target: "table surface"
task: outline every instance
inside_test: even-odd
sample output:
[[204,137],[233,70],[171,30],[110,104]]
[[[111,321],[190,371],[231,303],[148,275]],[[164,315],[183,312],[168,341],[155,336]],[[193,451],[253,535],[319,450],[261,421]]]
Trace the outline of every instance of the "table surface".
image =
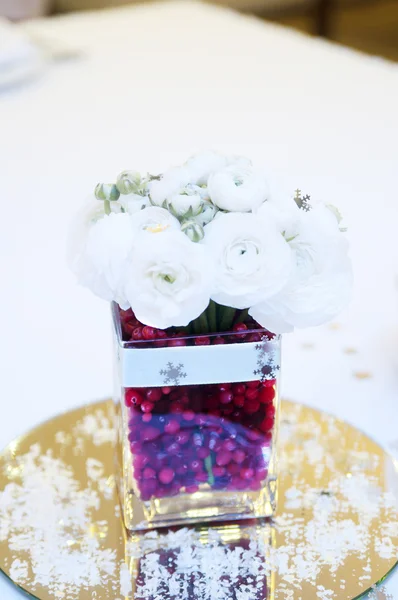
[[[271,183],[291,192],[298,187],[314,197],[339,205],[348,223],[356,281],[352,305],[335,323],[284,337],[283,389],[285,397],[325,410],[351,422],[398,456],[398,249],[395,241],[398,221],[398,67],[393,64],[219,8],[194,3],[174,2],[44,19],[23,25],[38,35],[49,36],[80,51],[80,57],[50,66],[38,81],[0,94],[0,156],[1,188],[0,249],[2,279],[0,361],[3,416],[0,422],[0,446],[39,422],[68,409],[109,395],[112,389],[110,319],[107,305],[76,285],[66,266],[65,251],[68,225],[77,208],[98,181],[114,181],[118,171],[128,168],[154,172],[182,162],[193,151],[210,148],[251,157],[270,173]],[[2,577],[0,581],[0,597],[12,600],[20,596]],[[398,599],[398,573],[385,586]]]

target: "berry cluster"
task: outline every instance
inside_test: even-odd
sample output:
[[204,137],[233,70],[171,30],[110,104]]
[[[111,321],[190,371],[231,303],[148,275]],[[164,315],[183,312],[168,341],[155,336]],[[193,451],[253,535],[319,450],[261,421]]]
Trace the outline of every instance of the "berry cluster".
[[[200,489],[260,491],[267,476],[275,417],[275,401],[276,379],[235,383],[167,386],[147,388],[125,388],[124,401],[127,408],[130,447],[132,455],[133,472],[136,489],[142,500],[174,496],[180,493],[194,493]],[[121,319],[124,336],[136,341],[140,340],[152,347],[158,344],[173,346],[192,344],[228,343],[242,341],[259,341],[262,334],[253,332],[252,324],[238,323],[234,326],[234,334],[190,336],[181,339],[179,332],[157,330],[142,324],[128,311],[121,311]]]

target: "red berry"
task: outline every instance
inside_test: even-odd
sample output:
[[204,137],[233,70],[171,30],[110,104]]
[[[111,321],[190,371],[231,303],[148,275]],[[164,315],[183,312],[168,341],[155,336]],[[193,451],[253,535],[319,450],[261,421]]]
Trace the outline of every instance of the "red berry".
[[257,333],[249,333],[246,338],[246,342],[257,342],[261,341],[261,334]]
[[236,442],[232,439],[227,439],[223,442],[222,447],[223,449],[231,452],[235,450],[236,448]]
[[177,347],[186,346],[186,340],[184,339],[176,338],[169,340],[168,345],[170,347]]
[[199,336],[195,338],[194,342],[196,346],[199,346],[210,345],[210,338],[207,336]]
[[232,385],[232,390],[235,396],[236,395],[244,395],[246,390],[246,388],[245,384],[241,383],[236,383]]
[[154,340],[156,337],[156,333],[155,329],[149,326],[144,326],[142,329],[142,335],[143,339],[148,340]]
[[135,455],[133,460],[133,464],[134,468],[138,469],[142,469],[147,465],[149,461],[149,457],[145,454],[141,455]]
[[156,472],[153,468],[147,467],[145,468],[144,469],[142,475],[144,479],[151,479],[156,478]]
[[143,398],[140,392],[137,390],[133,388],[127,388],[125,391],[125,403],[127,407],[139,406],[142,404]]
[[262,442],[263,440],[263,435],[258,430],[252,429],[247,429],[245,433],[247,438],[252,441],[256,443],[257,442]]
[[208,475],[206,472],[203,471],[195,473],[195,479],[199,482],[204,483],[208,481]]
[[142,421],[145,423],[147,423],[151,421],[152,419],[152,413],[144,413],[142,416]]
[[213,339],[212,341],[213,345],[218,345],[225,344],[225,341],[223,337],[219,336],[218,336],[214,338]]
[[146,399],[151,402],[156,402],[160,400],[162,396],[162,392],[160,388],[149,388],[146,392]]
[[141,410],[145,413],[151,413],[154,408],[154,403],[146,400],[141,405]]
[[273,400],[275,396],[275,391],[273,387],[262,387],[259,393],[258,399],[259,399],[261,403],[266,404],[271,403]]
[[244,450],[240,449],[236,449],[233,453],[233,459],[235,462],[235,463],[239,464],[243,463],[246,458],[246,453]]
[[245,397],[242,395],[237,395],[233,397],[233,402],[236,407],[241,408],[244,406],[245,402]]
[[228,391],[221,391],[219,398],[220,403],[222,404],[226,404],[230,403],[233,399],[233,395],[232,392]]
[[246,385],[249,388],[255,388],[255,389],[259,387],[259,382],[257,381],[249,381],[251,382],[247,382]]
[[166,433],[174,435],[175,434],[180,430],[180,426],[179,422],[175,419],[170,419],[165,425],[164,430]]
[[247,400],[243,408],[244,412],[248,414],[252,414],[256,413],[259,409],[260,405],[259,401],[255,400]]
[[262,431],[266,433],[272,430],[274,423],[274,418],[268,417],[266,417],[261,423],[259,427],[261,430]]
[[234,463],[230,463],[227,467],[227,471],[232,475],[235,475],[239,473],[240,471],[240,467],[238,464]]
[[166,485],[170,483],[174,478],[175,474],[173,470],[169,467],[164,467],[159,473],[158,477],[160,482]]
[[262,486],[260,481],[257,481],[255,480],[250,483],[250,489],[253,491],[257,491],[261,490]]
[[263,382],[263,386],[266,387],[272,387],[276,385],[276,379],[267,379]]
[[172,389],[171,387],[167,386],[162,388],[162,393],[165,395],[169,395]]
[[257,398],[258,394],[258,390],[253,388],[250,388],[250,387],[246,390],[245,395],[245,397],[249,400],[254,400]]
[[224,466],[228,464],[231,460],[232,456],[231,452],[226,450],[219,450],[216,455],[216,462],[218,466]]
[[189,468],[194,472],[198,472],[201,471],[202,467],[202,465],[201,461],[195,459],[189,464]]
[[270,405],[267,405],[266,413],[268,418],[271,418],[275,416],[276,410],[274,405],[272,404],[268,404]]
[[170,406],[170,412],[174,414],[181,414],[184,410],[184,406],[179,402],[173,402]]
[[142,327],[137,327],[133,330],[131,338],[133,340],[141,340],[143,336],[142,335]]
[[244,323],[238,323],[233,326],[233,331],[237,333],[238,335],[235,336],[236,338],[243,339],[246,337],[247,327]]
[[264,468],[265,469],[260,469],[255,472],[255,478],[260,481],[261,481],[265,480],[268,474],[268,470]]

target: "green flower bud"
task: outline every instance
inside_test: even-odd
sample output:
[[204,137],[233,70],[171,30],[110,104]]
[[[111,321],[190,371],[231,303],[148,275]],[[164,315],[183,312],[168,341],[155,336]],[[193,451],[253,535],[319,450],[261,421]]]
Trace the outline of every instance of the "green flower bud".
[[119,199],[120,193],[115,184],[97,184],[95,191],[95,195],[98,200],[105,201],[115,201]]
[[125,195],[133,193],[138,193],[142,182],[140,173],[133,171],[124,171],[117,176],[116,186],[120,193]]
[[196,217],[196,221],[200,223],[203,227],[204,226],[213,220],[219,209],[213,204],[211,202],[205,201],[202,206],[200,214]]
[[181,231],[184,232],[191,241],[196,243],[202,240],[204,236],[204,230],[202,226],[194,220],[189,219],[185,221],[181,224]]

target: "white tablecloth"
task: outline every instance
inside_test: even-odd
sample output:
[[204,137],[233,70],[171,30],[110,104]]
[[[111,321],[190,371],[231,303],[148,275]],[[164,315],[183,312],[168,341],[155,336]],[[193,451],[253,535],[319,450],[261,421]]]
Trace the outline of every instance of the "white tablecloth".
[[[174,2],[47,19],[27,25],[38,34],[48,34],[82,50],[81,58],[53,66],[36,83],[0,95],[0,252],[2,270],[0,365],[3,415],[0,421],[0,446],[46,418],[111,393],[111,341],[108,306],[77,286],[65,263],[65,239],[70,218],[97,181],[113,181],[121,169],[134,168],[155,172],[183,160],[193,151],[210,148],[250,156],[274,174],[275,181],[290,191],[297,188],[339,206],[348,221],[356,281],[353,305],[332,325],[287,336],[284,347],[283,384],[285,396],[321,408],[349,421],[398,454],[398,297],[396,292],[398,205],[398,66],[221,9],[204,5]],[[0,597],[10,600],[20,595],[1,577]],[[386,586],[398,596],[398,574]]]

